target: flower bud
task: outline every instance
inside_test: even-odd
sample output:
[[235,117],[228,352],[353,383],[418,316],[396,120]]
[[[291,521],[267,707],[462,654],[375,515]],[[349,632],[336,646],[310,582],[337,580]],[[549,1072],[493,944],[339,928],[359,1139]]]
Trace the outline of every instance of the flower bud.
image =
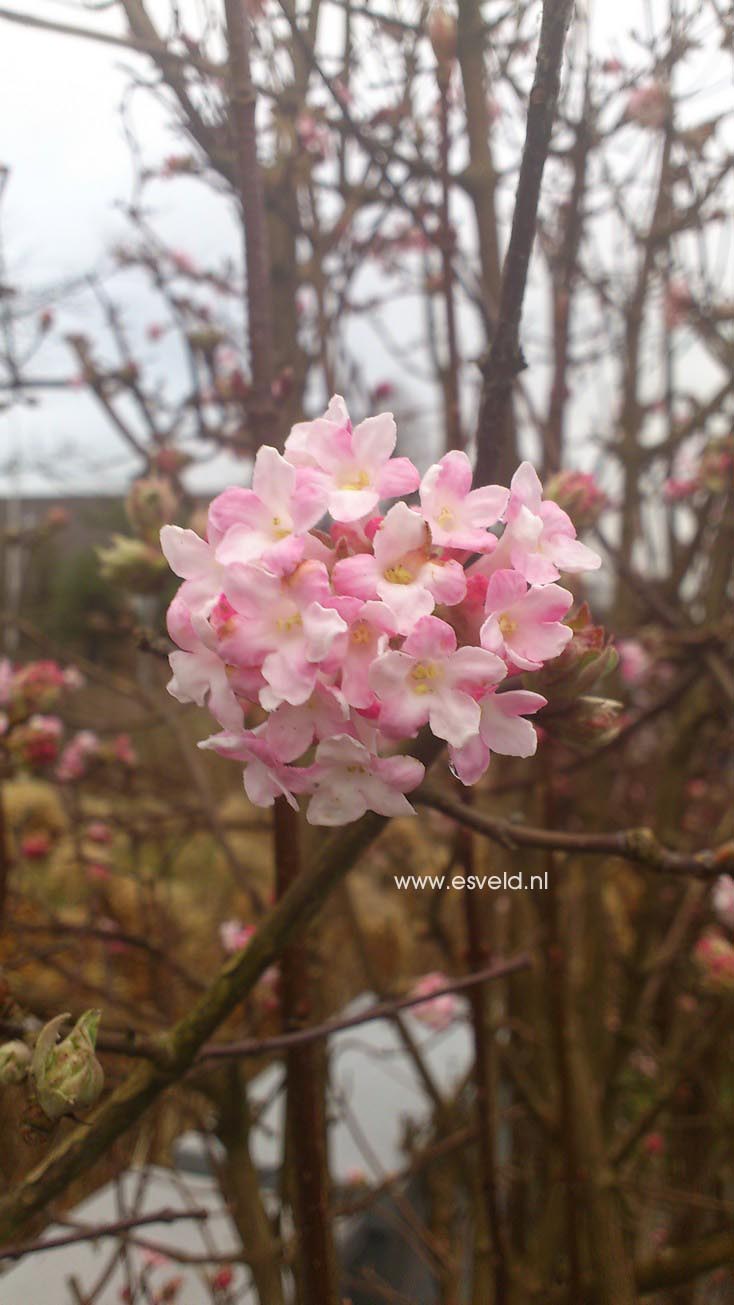
[[710,442],[701,455],[699,474],[700,483],[711,493],[723,493],[734,484],[734,437],[727,437]]
[[175,514],[178,503],[177,497],[168,480],[158,476],[149,476],[136,480],[132,485],[125,503],[126,513],[133,528],[141,539],[154,545],[158,540],[161,527],[171,520]]
[[0,1046],[0,1086],[6,1086],[17,1085],[23,1082],[29,1069],[31,1058],[30,1048],[23,1041],[15,1040]]
[[622,724],[621,715],[624,706],[616,700],[589,696],[581,696],[569,701],[560,712],[545,709],[542,719],[543,728],[553,737],[571,746],[584,750],[594,750],[612,741],[618,734]]
[[734,947],[718,930],[710,929],[701,936],[694,946],[693,959],[698,969],[704,986],[711,991],[718,992],[732,991],[734,987]]
[[573,470],[563,470],[552,476],[545,489],[545,497],[554,501],[569,515],[579,530],[591,527],[597,522],[601,514],[609,504],[609,499],[597,483],[593,475]]
[[68,1014],[59,1015],[46,1024],[38,1035],[31,1063],[31,1073],[34,1081],[38,1102],[45,1115],[52,1120],[93,1105],[100,1096],[104,1081],[103,1069],[95,1055],[95,1044],[101,1014],[100,1010],[88,1010],[81,1016],[68,1036],[57,1045],[56,1039],[62,1025],[70,1018]]
[[139,594],[145,594],[158,592],[167,576],[168,569],[165,559],[151,546],[139,539],[114,534],[111,544],[107,547],[97,549],[102,575],[112,582]]
[[527,677],[527,686],[549,697],[550,706],[544,714],[544,719],[552,717],[556,709],[574,703],[580,695],[592,689],[618,665],[618,651],[609,641],[603,628],[593,624],[589,607],[584,602],[575,616],[566,622],[573,631],[573,637],[560,655],[545,665],[542,670]]
[[428,34],[434,54],[439,65],[450,65],[456,56],[457,44],[457,30],[455,18],[440,4],[436,4],[431,11],[428,21]]
[[214,326],[208,325],[204,325],[190,329],[187,333],[187,339],[192,349],[197,350],[210,357],[225,338],[222,332]]

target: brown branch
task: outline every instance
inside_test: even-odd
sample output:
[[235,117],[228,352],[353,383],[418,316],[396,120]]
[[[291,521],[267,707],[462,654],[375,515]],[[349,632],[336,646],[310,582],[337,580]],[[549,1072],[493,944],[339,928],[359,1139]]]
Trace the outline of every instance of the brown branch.
[[243,0],[225,0],[225,9],[230,69],[229,108],[231,142],[235,160],[236,183],[244,230],[247,283],[247,302],[248,332],[254,401],[251,414],[256,423],[256,431],[264,432],[273,415],[272,385],[274,368],[273,335],[269,254],[263,178],[258,158],[256,126],[256,96],[252,80],[250,60],[250,18]]
[[734,841],[727,842],[717,848],[691,853],[673,851],[661,844],[651,829],[645,828],[630,829],[607,833],[566,833],[548,829],[540,829],[481,814],[472,808],[467,808],[438,789],[426,785],[413,795],[414,802],[436,809],[509,848],[525,847],[575,853],[615,856],[661,873],[692,876],[704,880],[711,880],[734,868]]
[[[204,1043],[197,1057],[197,1062],[260,1057],[284,1051],[291,1047],[327,1039],[340,1032],[384,1019],[392,1019],[398,1012],[410,1009],[425,1002],[426,997],[410,995],[375,1003],[363,1011],[346,1018],[335,1019],[267,1038],[249,1038],[218,1043]],[[100,1052],[156,1061],[160,1056],[160,1040],[153,1036],[141,1035],[132,1031],[100,1033],[95,1044]],[[524,952],[506,960],[452,980],[436,991],[431,998],[468,991],[476,985],[509,975],[529,967],[531,959]],[[24,1037],[29,1029],[20,1021],[0,1020],[0,1035],[9,1038]]]
[[525,365],[518,338],[529,263],[535,236],[541,183],[549,147],[560,87],[560,72],[565,39],[573,8],[573,0],[545,0],[534,80],[529,102],[526,135],[519,175],[511,233],[502,273],[497,321],[492,343],[482,369],[482,386],[477,433],[476,483],[482,485],[496,480],[508,432],[514,380]]
[[46,1239],[40,1239],[16,1245],[6,1246],[0,1250],[0,1260],[18,1260],[27,1255],[106,1237],[114,1236],[142,1226],[161,1223],[171,1223],[184,1220],[206,1221],[210,1214],[204,1207],[181,1211],[165,1208],[156,1212],[121,1219],[112,1223],[83,1226],[72,1232]]
[[692,1281],[697,1277],[721,1265],[734,1262],[734,1232],[725,1229],[684,1246],[666,1248],[655,1256],[640,1262],[636,1267],[635,1274],[638,1290],[645,1294],[659,1291]]
[[222,71],[221,65],[193,54],[177,54],[165,48],[160,41],[150,41],[133,37],[123,37],[106,32],[20,13],[1,7],[0,12],[0,19],[26,27],[99,42],[132,52],[155,57],[157,61],[167,63],[181,68],[194,67],[198,70],[219,77]]
[[564,420],[569,390],[568,373],[570,358],[573,295],[576,287],[578,256],[584,228],[584,206],[587,183],[587,167],[593,139],[591,123],[593,109],[587,68],[585,94],[580,118],[576,126],[576,137],[572,153],[574,171],[572,187],[567,210],[564,217],[564,230],[552,287],[554,364],[548,411],[543,433],[544,455],[543,475],[547,476],[561,469],[564,441]]
[[[474,1049],[475,1108],[478,1134],[479,1176],[482,1199],[483,1226],[478,1226],[475,1259],[475,1292],[486,1292],[489,1285],[483,1278],[486,1258],[492,1289],[492,1298],[499,1305],[506,1301],[509,1283],[509,1269],[507,1251],[507,1231],[498,1188],[496,1068],[494,1050],[495,1039],[491,1029],[485,988],[477,986],[469,992]],[[488,921],[484,904],[473,892],[464,890],[463,901],[468,960],[472,969],[481,967],[489,952]],[[460,827],[459,834],[464,863],[468,873],[474,869],[475,862],[473,837],[468,827]],[[467,791],[464,804],[470,809],[472,793]]]
[[[286,1074],[287,1090],[286,1121],[287,1153],[292,1158],[291,1173],[294,1218],[297,1238],[299,1293],[304,1305],[338,1305],[336,1265],[329,1212],[330,1201],[324,1093],[325,1065],[322,1049],[314,1039],[290,1041],[286,1049]],[[283,951],[281,962],[281,1007],[287,1033],[309,1016],[314,985],[308,958],[308,931],[304,926]],[[276,877],[276,892],[280,898],[301,879],[300,848],[301,832],[298,812],[292,810],[284,797],[275,802],[274,828]]]

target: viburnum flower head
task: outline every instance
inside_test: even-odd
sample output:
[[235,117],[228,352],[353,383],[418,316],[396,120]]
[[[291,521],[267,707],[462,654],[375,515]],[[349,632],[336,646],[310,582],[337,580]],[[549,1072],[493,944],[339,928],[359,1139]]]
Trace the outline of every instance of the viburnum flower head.
[[[199,745],[242,764],[246,794],[258,806],[307,798],[307,820],[316,825],[337,825],[356,820],[368,809],[389,817],[413,812],[407,797],[425,774],[420,760],[395,753],[425,727],[449,744],[452,768],[464,783],[473,784],[485,771],[493,752],[527,758],[538,745],[531,717],[546,701],[512,678],[538,669],[560,654],[573,635],[565,620],[573,595],[556,583],[561,571],[580,572],[599,565],[598,557],[577,540],[572,522],[558,504],[546,501],[534,469],[523,463],[510,485],[472,489],[472,470],[466,454],[452,450],[421,477],[407,458],[395,458],[396,428],[388,412],[353,426],[343,399],[336,395],[322,417],[293,427],[282,455],[268,446],[257,452],[251,489],[227,488],[209,507],[205,538],[179,526],[163,527],[162,548],[182,583],[168,610],[168,631],[178,650],[171,655],[173,697],[208,707],[221,729]],[[383,502],[419,490],[417,504]]]

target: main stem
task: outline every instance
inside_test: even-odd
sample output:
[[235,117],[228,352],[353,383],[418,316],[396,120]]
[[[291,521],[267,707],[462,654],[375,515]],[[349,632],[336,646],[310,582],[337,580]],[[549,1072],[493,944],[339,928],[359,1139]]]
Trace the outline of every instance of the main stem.
[[484,485],[496,479],[510,424],[514,380],[525,364],[519,340],[519,329],[529,264],[535,236],[542,177],[548,153],[559,94],[561,66],[566,35],[573,8],[573,0],[545,0],[534,80],[529,102],[527,126],[508,250],[503,264],[498,317],[491,346],[484,365],[477,434],[476,484]]
[[250,34],[249,19],[244,0],[225,0],[225,10],[229,56],[229,114],[236,183],[243,225],[247,284],[247,318],[253,398],[250,414],[256,436],[265,434],[273,413],[272,385],[274,369],[271,275],[264,187],[257,151],[256,100],[250,65]]
[[[298,1274],[299,1292],[303,1305],[338,1305],[337,1277],[329,1208],[329,1183],[324,1106],[324,1053],[321,1043],[312,1042],[291,1047],[286,1054],[288,1155],[291,1161],[292,1195],[298,1243]],[[309,1022],[311,1014],[311,992],[306,935],[303,929],[283,952],[281,963],[281,995],[285,1032]],[[282,797],[275,804],[274,825],[277,897],[281,897],[301,874],[299,816]]]

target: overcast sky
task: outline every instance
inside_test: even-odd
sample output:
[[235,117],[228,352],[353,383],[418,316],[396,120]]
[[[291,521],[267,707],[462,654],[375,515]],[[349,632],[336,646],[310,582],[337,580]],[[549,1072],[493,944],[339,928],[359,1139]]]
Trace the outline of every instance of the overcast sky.
[[[12,170],[1,211],[8,278],[30,290],[77,278],[108,261],[109,250],[129,232],[116,205],[129,196],[132,171],[119,111],[131,68],[144,73],[147,61],[108,46],[79,38],[51,34],[0,20],[0,161]],[[131,467],[129,456],[87,396],[76,392],[50,394],[37,409],[16,408],[0,417],[0,488],[20,488],[25,492],[95,488],[98,483],[123,485]],[[178,182],[167,190],[158,186],[159,225],[172,245],[181,247],[202,263],[239,255],[239,236],[229,204],[195,183]],[[597,0],[591,12],[594,45],[611,53],[629,51],[629,27],[643,21],[647,6],[639,0]],[[123,32],[116,12],[84,13],[66,0],[6,0],[8,9],[58,21],[81,22],[96,29]],[[157,162],[182,144],[168,132],[164,113],[150,96],[139,96],[135,121],[148,158]],[[354,327],[356,345],[373,381],[389,370],[390,352],[366,325]],[[125,288],[125,306],[133,325],[143,326],[153,310],[143,283]],[[81,295],[65,304],[59,325],[64,330],[80,330],[88,323],[89,297]],[[721,53],[712,49],[706,88],[728,97],[732,87],[722,80]],[[46,351],[43,371],[67,376],[72,371],[67,351],[60,346]],[[239,472],[218,464],[210,470],[206,483],[212,488]],[[156,354],[160,367],[177,365],[164,346]],[[169,10],[168,0],[156,0],[152,7],[160,14]],[[15,471],[8,477],[6,464],[15,459]],[[71,455],[74,448],[83,452],[83,461]],[[651,0],[653,11],[664,1]]]

